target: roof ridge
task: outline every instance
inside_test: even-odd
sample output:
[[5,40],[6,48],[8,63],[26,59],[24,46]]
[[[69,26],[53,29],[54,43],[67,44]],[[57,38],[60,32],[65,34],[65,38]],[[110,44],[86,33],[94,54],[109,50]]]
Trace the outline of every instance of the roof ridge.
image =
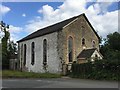
[[64,20],[61,21],[51,25],[45,27],[37,30],[23,38],[16,42],[18,42],[18,43],[23,41],[38,37],[48,34],[62,30],[63,27],[71,22],[77,18],[81,16],[83,16],[87,21],[90,26],[98,38],[99,40],[100,38],[97,33],[92,26],[86,16],[85,13],[82,13],[82,14],[74,16],[68,19]]
[[87,58],[91,56],[93,52],[96,52],[94,51],[98,48],[92,48],[90,49],[85,49],[80,52],[77,57],[78,58]]
[[[58,22],[50,25],[48,26],[46,26],[42,28],[37,30],[37,31],[48,28],[49,27],[51,27],[58,24],[66,21],[71,19],[76,18],[84,14],[85,13],[78,15],[77,15],[64,20]],[[35,30],[35,32],[36,32],[36,31]]]
[[[22,39],[16,42],[24,41],[24,40],[28,40],[28,37],[29,37],[37,32],[41,31],[41,32],[48,28],[51,28],[62,23],[63,23],[68,22],[68,23],[66,23],[66,24],[61,27],[63,27],[67,24],[69,23],[69,19],[71,23],[71,21],[72,21],[78,17],[84,14],[85,13],[75,16],[72,17],[61,21],[51,25],[45,27],[37,30],[32,33],[28,35]],[[36,38],[34,37],[36,36],[32,37],[30,38]],[[60,29],[59,27],[58,29]],[[57,31],[57,30],[56,29],[56,31]],[[27,39],[26,39],[26,38],[27,38]]]

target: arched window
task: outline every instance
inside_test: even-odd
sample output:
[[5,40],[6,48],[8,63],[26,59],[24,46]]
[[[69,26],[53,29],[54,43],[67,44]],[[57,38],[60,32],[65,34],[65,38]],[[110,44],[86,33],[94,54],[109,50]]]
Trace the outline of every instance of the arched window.
[[72,62],[73,60],[73,38],[70,36],[68,39],[68,54],[69,62]]
[[85,45],[85,39],[83,37],[82,41],[82,45]]
[[24,63],[23,63],[25,67],[26,63],[26,51],[27,47],[25,43],[24,46]]
[[43,65],[47,65],[47,40],[45,38],[43,41]]
[[32,42],[31,47],[31,64],[34,65],[35,59],[35,44],[36,43]]
[[20,63],[21,65],[20,64],[22,70],[23,62],[22,64],[23,60],[23,43],[21,46],[20,57],[20,61],[21,59]]
[[93,39],[92,43],[92,47],[95,48],[95,41]]

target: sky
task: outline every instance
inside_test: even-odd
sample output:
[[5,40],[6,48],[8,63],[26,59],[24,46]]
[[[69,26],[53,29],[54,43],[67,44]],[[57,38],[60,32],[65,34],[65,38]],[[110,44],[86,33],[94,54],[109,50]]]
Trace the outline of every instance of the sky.
[[[92,25],[98,34],[100,36],[104,38],[110,33],[120,30],[118,27],[118,12],[120,11],[120,7],[118,5],[120,2],[112,0],[109,2],[102,2],[99,0],[89,0],[89,2],[86,0],[64,0],[61,2],[1,2],[0,5],[0,16],[1,16],[0,20],[4,21],[5,23],[10,25],[9,31],[10,31],[11,36],[11,40],[17,41],[33,32],[38,30],[39,29],[53,24],[64,20],[80,14],[85,13],[85,14]],[[1,33],[0,33],[1,35],[3,34]]]

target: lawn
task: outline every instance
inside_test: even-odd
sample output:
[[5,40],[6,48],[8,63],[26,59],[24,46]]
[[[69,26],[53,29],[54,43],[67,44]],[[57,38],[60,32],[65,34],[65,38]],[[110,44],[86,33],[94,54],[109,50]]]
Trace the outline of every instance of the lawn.
[[46,73],[40,73],[26,72],[16,71],[8,70],[5,70],[1,71],[0,73],[2,72],[2,74],[1,74],[0,75],[2,75],[2,79],[3,78],[59,78],[62,76],[60,74],[56,74]]

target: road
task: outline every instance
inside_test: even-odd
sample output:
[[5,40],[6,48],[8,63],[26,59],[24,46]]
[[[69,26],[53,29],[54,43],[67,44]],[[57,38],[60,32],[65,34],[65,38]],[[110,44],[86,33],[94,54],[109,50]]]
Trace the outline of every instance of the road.
[[63,78],[59,78],[57,79],[3,79],[2,82],[2,87],[5,88],[22,88],[20,87],[25,88],[118,88],[118,82],[114,82],[114,81],[111,82],[105,81],[89,80],[79,79]]

